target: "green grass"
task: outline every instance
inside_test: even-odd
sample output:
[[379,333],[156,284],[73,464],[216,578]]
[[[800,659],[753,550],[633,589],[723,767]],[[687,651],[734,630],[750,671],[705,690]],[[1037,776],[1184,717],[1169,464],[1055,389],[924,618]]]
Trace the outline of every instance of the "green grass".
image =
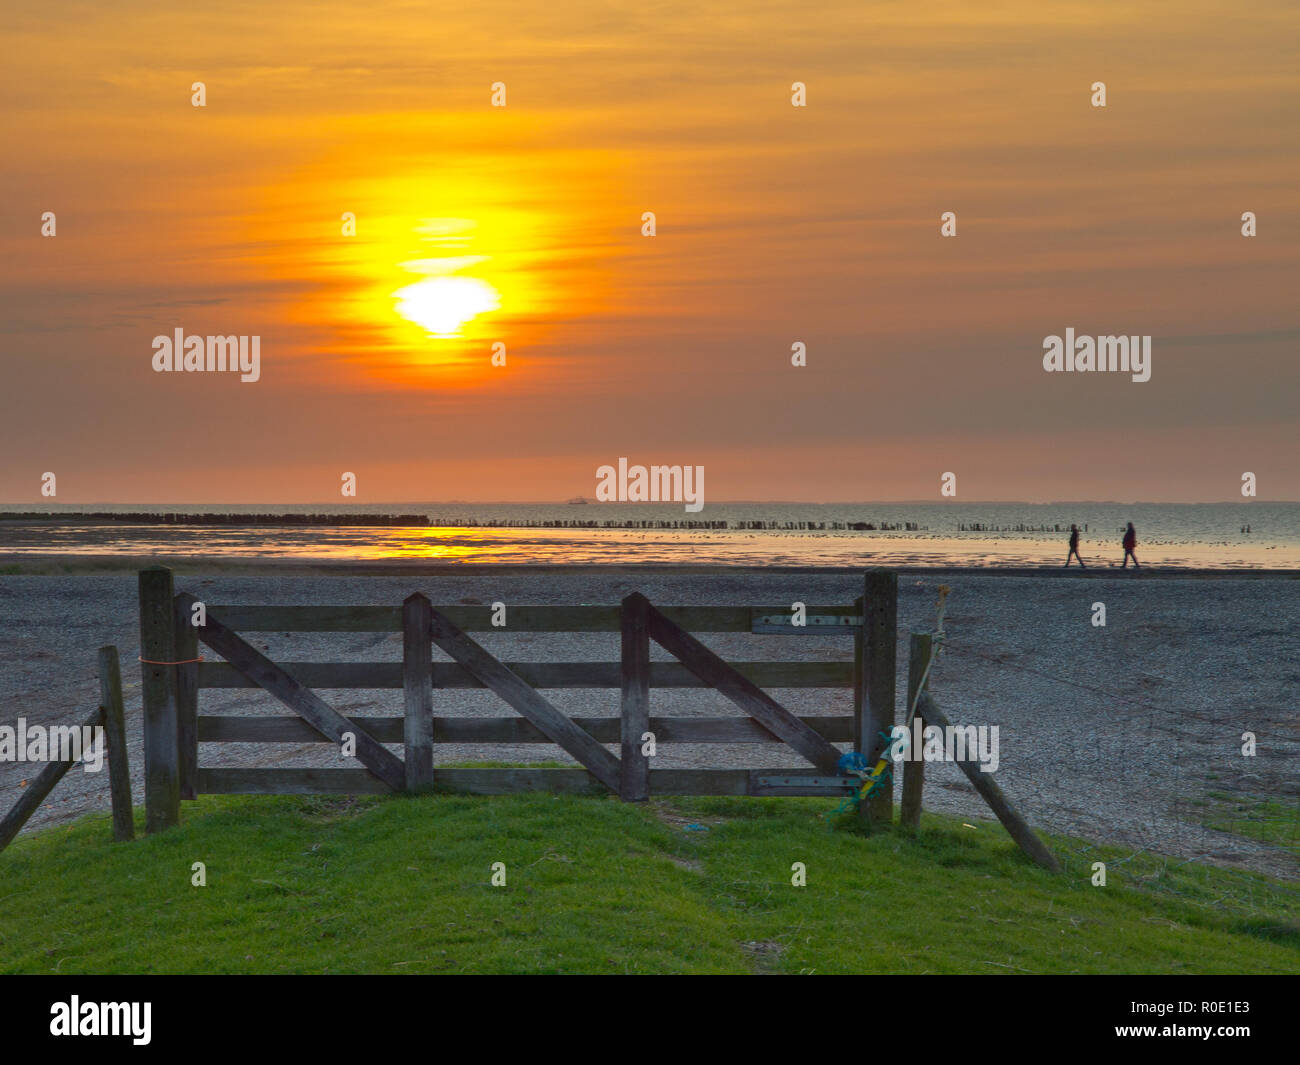
[[1256,840],[1283,848],[1300,860],[1300,812],[1294,804],[1286,806],[1278,801],[1215,791],[1207,793],[1202,820],[1204,827]]
[[[1293,885],[1247,874],[1120,854],[1066,840],[1052,840],[1068,869],[1058,878],[1027,863],[995,822],[967,828],[952,820],[928,816],[918,839],[891,830],[864,837],[847,821],[827,823],[834,802],[804,799],[695,799],[626,804],[613,800],[535,794],[492,798],[449,796],[371,798],[207,797],[185,805],[179,829],[114,845],[104,814],[21,838],[0,856],[0,973],[180,972],[279,973],[970,972],[1293,972],[1300,968],[1300,895]],[[1091,886],[1093,860],[1109,861],[1108,887]],[[492,863],[506,863],[507,886],[490,886]],[[806,864],[807,887],[791,886],[793,862]],[[207,887],[190,886],[195,861],[206,864]]]

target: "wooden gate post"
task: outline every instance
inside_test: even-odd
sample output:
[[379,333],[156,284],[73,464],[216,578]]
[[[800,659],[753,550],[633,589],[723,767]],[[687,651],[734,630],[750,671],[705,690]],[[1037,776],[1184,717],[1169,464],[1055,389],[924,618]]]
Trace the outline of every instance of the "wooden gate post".
[[132,799],[128,757],[125,739],[124,714],[118,653],[116,646],[108,645],[99,649],[98,667],[109,772],[114,840],[127,841],[134,839]]
[[433,759],[432,642],[432,606],[426,596],[415,592],[403,602],[403,627],[404,641],[403,674],[405,698],[404,737],[405,788],[411,792],[431,789],[434,779]]
[[[919,829],[924,779],[924,763],[921,749],[916,749],[909,743],[908,760],[904,763],[902,797],[900,811],[900,825],[914,831]],[[910,709],[917,702],[921,688],[921,679],[931,655],[932,634],[913,632],[910,637],[909,658],[909,673],[906,708]],[[918,707],[911,735],[918,735],[923,731],[925,723]]]
[[649,640],[646,601],[643,596],[634,594],[623,599],[621,610],[621,679],[622,683],[621,724],[620,796],[625,801],[643,801],[649,798],[649,764],[647,756],[642,753],[643,736],[649,729]]
[[178,664],[174,668],[177,721],[178,769],[179,793],[181,800],[195,799],[198,762],[197,718],[198,712],[198,663],[198,639],[191,612],[186,603],[173,600],[173,634],[175,658]]
[[150,567],[139,572],[142,688],[144,727],[146,831],[152,833],[177,825],[179,818],[179,783],[177,710],[175,688],[175,655],[172,571],[164,567]]
[[[858,682],[855,686],[855,738],[869,765],[874,766],[888,745],[880,733],[888,734],[895,723],[897,612],[898,580],[896,572],[872,567],[865,574],[863,623],[858,631],[855,663],[860,661]],[[890,824],[893,818],[893,785],[891,779],[876,789],[870,799],[859,806],[860,815],[867,824]]]

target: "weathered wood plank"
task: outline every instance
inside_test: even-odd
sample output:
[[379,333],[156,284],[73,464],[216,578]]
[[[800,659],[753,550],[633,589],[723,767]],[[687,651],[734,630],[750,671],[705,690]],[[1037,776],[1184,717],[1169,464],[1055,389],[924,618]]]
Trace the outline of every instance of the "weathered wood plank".
[[744,769],[650,769],[650,789],[656,796],[725,795],[741,796],[750,794],[751,783],[750,772]]
[[[0,821],[0,852],[8,845],[54,787],[73,764],[74,760],[50,761],[36,774],[15,804]],[[81,724],[81,728],[98,726],[103,720],[102,708],[97,709]]]
[[406,789],[410,791],[426,790],[432,787],[434,777],[433,754],[432,638],[431,633],[432,611],[429,599],[416,592],[404,601],[404,657],[403,661],[405,710],[403,739]]
[[[219,767],[199,769],[198,784],[201,794],[375,794],[388,792],[382,783],[364,770],[299,768],[280,769]],[[498,768],[482,769],[438,767],[436,779],[437,791],[485,795],[543,792],[601,796],[609,793],[603,784],[583,768]],[[828,796],[839,793],[833,789],[761,788],[755,782],[759,776],[796,776],[814,773],[806,768],[758,770],[736,769],[651,769],[651,791],[661,795],[807,795]]]
[[[236,631],[325,632],[398,632],[402,625],[398,607],[353,605],[289,606],[234,604],[211,605],[208,612]],[[620,606],[614,605],[559,606],[555,605],[511,605],[506,629],[491,624],[491,606],[453,605],[437,607],[452,623],[465,632],[620,632]],[[659,607],[661,612],[683,628],[700,632],[749,632],[755,616],[788,613],[788,605],[766,607],[732,606]],[[851,615],[853,609],[839,606],[808,606],[808,615]],[[810,635],[817,631],[800,630]]]
[[622,604],[621,717],[621,797],[626,801],[643,801],[649,798],[649,759],[643,752],[644,736],[651,732],[649,724],[649,690],[650,686],[649,639],[644,597],[631,596],[624,599]]
[[276,768],[200,767],[197,773],[197,789],[202,794],[391,794],[392,790],[381,780],[365,769],[351,768]]
[[[957,764],[992,810],[1017,844],[1034,862],[1054,873],[1062,871],[1053,854],[1038,838],[1027,823],[1015,809],[990,774],[981,771],[977,762],[965,759]],[[928,693],[922,693],[918,705],[918,713],[930,724],[946,730],[951,724]]]
[[607,790],[597,778],[583,768],[561,769],[496,768],[492,769],[447,768],[438,770],[437,790],[466,794],[495,795],[528,792],[544,792],[599,796],[608,794]]
[[347,605],[295,606],[265,605],[209,605],[208,613],[230,629],[242,632],[258,631],[303,632],[398,632],[401,628],[401,608],[390,606]]
[[[864,670],[866,686],[866,712],[862,727],[862,751],[869,765],[875,765],[889,742],[887,738],[895,722],[898,576],[896,572],[872,568],[866,572],[864,594],[864,627],[866,634]],[[867,823],[891,824],[893,816],[893,777],[874,790],[870,799],[859,806],[859,812]]]
[[751,632],[756,634],[779,635],[852,635],[863,625],[860,610],[850,611],[843,607],[831,608],[829,613],[820,613],[824,608],[813,607],[806,609],[801,624],[795,626],[793,616],[788,608],[780,612],[771,612],[765,609],[753,608],[751,612]]
[[125,731],[123,702],[118,651],[114,645],[100,647],[98,657],[98,673],[100,684],[100,698],[108,763],[114,840],[127,841],[134,839],[132,796]]
[[198,663],[187,660],[198,658],[198,640],[189,610],[185,609],[179,600],[174,600],[173,619],[173,635],[176,664],[175,673],[177,719],[178,783],[180,798],[187,801],[196,797],[194,774],[197,768]]
[[[275,697],[311,723],[320,733],[337,743],[342,743],[345,731],[354,734],[357,759],[393,790],[402,790],[405,785],[405,770],[401,761],[353,721],[348,720],[308,689],[230,630],[209,611],[204,625],[197,629],[199,638]],[[193,601],[193,596],[183,593],[184,600]]]
[[154,833],[176,825],[180,817],[178,718],[176,699],[172,571],[164,567],[151,567],[140,571],[138,578],[141,642],[141,665],[144,739],[146,832]]
[[691,635],[679,627],[644,599],[649,635],[702,679],[706,681],[817,767],[829,771],[834,770],[840,754],[838,750]]
[[535,689],[528,685],[463,632],[440,611],[435,609],[432,613],[432,639],[443,651],[462,665],[588,769],[612,791],[619,792],[620,761],[558,710]]
[[858,777],[814,775],[789,776],[764,770],[751,770],[750,794],[758,796],[821,797],[846,797],[861,787],[861,781]]
[[[854,751],[864,752],[864,739],[870,726],[870,715],[867,691],[867,662],[866,647],[867,639],[866,630],[863,626],[854,633],[854,655],[852,664],[853,676],[853,700],[854,730],[853,745]],[[864,600],[859,596],[855,605],[860,612],[864,610]]]
[[[728,663],[757,686],[769,689],[849,688],[853,681],[853,666],[849,661],[745,661]],[[397,689],[405,687],[401,662],[346,663],[286,662],[279,666],[305,686],[315,689]],[[505,662],[506,667],[532,687],[562,689],[599,688],[621,688],[621,664],[617,662]],[[650,662],[649,671],[651,688],[704,688],[710,686],[679,662]],[[225,662],[198,663],[198,687],[206,689],[254,688],[258,685]],[[431,682],[435,689],[467,689],[487,687],[463,667],[456,663],[434,662]]]
[[[231,742],[254,743],[335,743],[300,717],[284,715],[221,715],[201,714],[198,720],[198,735],[201,743]],[[405,716],[367,716],[347,719],[350,732],[352,723],[363,729],[380,744],[403,744],[405,736]]]
[[[509,769],[440,769],[438,773],[438,789],[484,794],[503,794],[521,791],[558,791],[574,793],[598,793],[599,785],[592,776],[582,769],[513,768]],[[794,790],[780,791],[757,790],[754,782],[757,775],[801,775],[809,773],[807,769],[754,771],[746,769],[650,769],[650,789],[654,795],[720,795],[795,794]],[[826,795],[831,793],[820,789],[812,794]]]
[[[284,715],[201,715],[197,721],[200,742],[296,743],[331,742],[300,717]],[[783,742],[755,720],[741,717],[651,717],[648,724],[658,743],[683,743],[774,744]],[[505,744],[552,744],[552,740],[533,724],[521,717],[433,716],[433,743],[440,744],[496,743]],[[404,739],[404,718],[396,716],[365,716],[354,719],[380,743],[401,743]],[[799,719],[830,742],[846,742],[852,739],[852,719],[847,716],[803,716]],[[621,718],[612,717],[576,717],[569,718],[600,743],[618,743],[621,739]]]
[[[919,829],[922,806],[925,761],[919,757],[920,752],[908,750],[908,760],[903,763],[903,784],[900,811],[900,825],[912,831]],[[921,681],[931,653],[932,637],[929,633],[913,632],[910,637],[909,656],[909,674],[906,705],[909,709],[916,704],[921,688]],[[924,720],[918,709],[915,720],[919,724],[912,729],[914,734],[923,734]]]
[[[301,684],[314,689],[402,689],[405,685],[402,662],[380,662],[321,663],[313,662],[280,662],[279,666]],[[246,677],[226,662],[204,662],[199,664],[198,682],[200,689],[245,689],[258,687],[256,682]]]

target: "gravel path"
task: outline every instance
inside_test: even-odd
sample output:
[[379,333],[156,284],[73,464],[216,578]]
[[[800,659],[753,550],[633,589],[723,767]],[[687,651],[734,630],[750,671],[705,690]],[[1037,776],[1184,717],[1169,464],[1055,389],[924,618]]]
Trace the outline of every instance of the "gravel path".
[[[932,692],[955,723],[1000,726],[1000,764],[996,778],[1033,825],[1109,844],[1300,879],[1300,864],[1286,849],[1200,826],[1209,793],[1278,801],[1300,839],[1300,581],[1280,579],[1095,578],[904,575],[900,580],[900,631],[932,627],[937,584],[948,583],[947,646],[932,675]],[[95,654],[100,644],[115,643],[121,651],[135,798],[143,802],[135,574],[102,576],[0,576],[0,724],[70,723],[96,704]],[[849,603],[860,593],[860,577],[819,573],[721,574],[567,573],[419,577],[283,576],[179,576],[176,585],[211,603],[397,603],[416,589],[438,603],[613,603],[637,589],[659,605]],[[401,660],[401,634],[255,634],[257,645],[282,660]],[[618,634],[564,635],[491,633],[481,639],[493,653],[520,659],[617,660]],[[717,634],[701,637],[726,658],[836,659],[852,653],[844,636],[771,637]],[[663,745],[656,767],[798,766],[800,758],[779,745]],[[240,745],[204,745],[199,756],[204,765],[338,765],[338,753],[329,745]],[[108,807],[108,776],[72,770],[29,824],[32,828]],[[990,814],[954,766],[934,764],[927,769],[926,806],[973,820]],[[734,709],[714,692],[655,690],[651,712],[662,715],[721,715]],[[555,747],[436,747],[438,763],[478,759],[521,761],[568,758]],[[344,712],[400,714],[400,690],[325,693]],[[801,713],[849,713],[849,692],[776,691],[777,700]],[[236,690],[203,692],[205,711],[281,713],[264,694]],[[548,692],[559,708],[576,714],[617,715],[617,691]],[[497,715],[511,712],[487,692],[438,694],[439,712]],[[0,762],[0,808],[9,808],[33,766]],[[1258,755],[1243,758],[1241,735],[1249,730],[1258,736]],[[1107,627],[1090,624],[1095,601],[1106,604]],[[906,636],[899,648],[899,693],[906,683]]]

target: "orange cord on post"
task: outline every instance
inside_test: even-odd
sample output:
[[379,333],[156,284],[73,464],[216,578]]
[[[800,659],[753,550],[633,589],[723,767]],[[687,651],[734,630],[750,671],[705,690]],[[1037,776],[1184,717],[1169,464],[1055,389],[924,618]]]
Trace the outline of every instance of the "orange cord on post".
[[141,657],[137,659],[139,662],[147,664],[173,665],[182,664],[187,664],[201,662],[205,660],[203,656],[186,660],[170,661],[146,660]]

